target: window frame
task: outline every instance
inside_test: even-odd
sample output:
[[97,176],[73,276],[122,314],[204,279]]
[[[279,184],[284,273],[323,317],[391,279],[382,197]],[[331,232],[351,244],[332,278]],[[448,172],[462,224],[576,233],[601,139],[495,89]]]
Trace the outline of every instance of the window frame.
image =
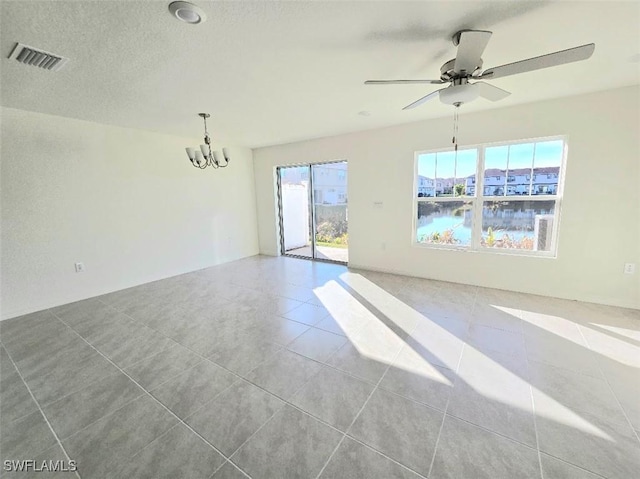
[[[532,257],[557,258],[560,221],[561,218],[568,148],[568,137],[564,135],[550,136],[467,145],[458,150],[477,149],[476,170],[473,195],[469,195],[446,197],[418,197],[419,176],[418,171],[419,158],[421,155],[443,153],[455,151],[452,147],[417,151],[414,154],[413,203],[412,237],[411,242],[412,246],[420,248],[478,253],[501,254]],[[493,201],[554,201],[553,227],[550,251],[543,251],[485,247],[481,245],[482,233],[482,214],[485,203]],[[469,246],[426,243],[418,242],[417,238],[418,206],[420,202],[432,202],[443,203],[455,201],[470,201],[472,206],[471,240]],[[485,195],[485,149],[493,147],[507,146],[534,143],[532,162],[532,170],[530,174],[529,195],[507,195],[507,188],[503,188],[503,195]],[[563,141],[562,152],[558,175],[559,179],[555,194],[532,194],[535,172],[535,144],[551,141]],[[508,168],[505,173],[508,179],[509,172]],[[437,183],[436,177],[433,183]]]

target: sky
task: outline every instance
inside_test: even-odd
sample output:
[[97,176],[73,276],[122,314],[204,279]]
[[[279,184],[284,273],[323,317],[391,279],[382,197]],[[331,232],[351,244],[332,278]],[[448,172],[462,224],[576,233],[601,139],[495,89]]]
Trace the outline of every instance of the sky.
[[[531,168],[532,164],[537,167],[560,166],[563,152],[563,140],[554,140],[534,143],[525,143],[485,148],[485,169],[494,168],[503,169]],[[475,174],[477,157],[477,149],[459,149],[456,163],[454,151],[446,152],[423,154],[418,156],[418,174],[431,178],[466,177]]]

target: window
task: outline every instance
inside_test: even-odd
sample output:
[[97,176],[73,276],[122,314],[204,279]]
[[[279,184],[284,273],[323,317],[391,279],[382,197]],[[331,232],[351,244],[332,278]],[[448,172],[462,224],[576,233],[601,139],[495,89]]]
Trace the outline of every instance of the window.
[[415,243],[421,246],[482,251],[493,251],[552,256],[556,255],[556,239],[565,157],[565,142],[563,138],[554,138],[486,145],[454,151],[418,152],[416,156],[416,204]]

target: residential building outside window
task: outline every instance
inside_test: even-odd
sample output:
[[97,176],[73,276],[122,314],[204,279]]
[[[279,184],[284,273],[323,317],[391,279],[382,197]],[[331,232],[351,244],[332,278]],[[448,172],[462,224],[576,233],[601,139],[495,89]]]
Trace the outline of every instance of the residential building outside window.
[[459,149],[457,154],[451,150],[416,153],[415,219],[414,243],[420,246],[469,250],[507,252],[531,255],[555,256],[562,187],[566,157],[566,144],[564,138],[557,137],[505,143],[481,145]]

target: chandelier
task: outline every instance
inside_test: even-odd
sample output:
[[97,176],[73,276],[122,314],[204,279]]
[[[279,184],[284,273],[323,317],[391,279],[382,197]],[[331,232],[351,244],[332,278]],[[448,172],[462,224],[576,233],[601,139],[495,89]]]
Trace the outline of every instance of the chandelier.
[[[222,155],[216,151],[212,151],[211,146],[211,141],[207,129],[206,119],[210,117],[210,114],[206,113],[199,113],[198,116],[202,117],[204,122],[204,129],[205,133],[204,138],[204,144],[200,144],[200,150],[191,147],[187,147],[186,150],[188,156],[192,164],[197,168],[204,169],[208,166],[212,166],[214,168],[223,168],[228,166],[230,159],[226,148],[222,148]],[[224,165],[222,163],[220,155],[224,160]]]

